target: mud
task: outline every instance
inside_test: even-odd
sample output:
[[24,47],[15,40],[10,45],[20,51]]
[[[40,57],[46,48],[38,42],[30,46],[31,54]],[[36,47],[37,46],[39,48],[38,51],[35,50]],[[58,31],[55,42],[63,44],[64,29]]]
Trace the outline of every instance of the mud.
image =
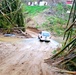
[[22,38],[12,37],[8,37],[0,36],[0,75],[69,75],[64,73],[63,74],[55,72],[57,71],[55,70],[59,70],[51,65],[49,65],[43,60],[50,58],[53,54],[53,52],[59,45],[60,44],[55,41],[51,39],[49,43],[45,42],[40,42],[37,37],[38,36],[38,32],[32,30],[31,32],[29,28],[28,30],[26,30],[27,33],[33,37],[34,38]]
[[61,74],[54,71],[58,69],[51,66],[53,65],[48,65],[48,64],[44,62],[44,60],[52,56],[53,55],[52,53],[57,47],[58,45],[59,44],[52,40],[50,40],[52,41],[48,43],[44,42],[41,42],[36,38],[31,38],[27,39],[23,39],[19,41],[11,42],[13,41],[9,42],[0,42],[0,75],[68,75],[66,74]]

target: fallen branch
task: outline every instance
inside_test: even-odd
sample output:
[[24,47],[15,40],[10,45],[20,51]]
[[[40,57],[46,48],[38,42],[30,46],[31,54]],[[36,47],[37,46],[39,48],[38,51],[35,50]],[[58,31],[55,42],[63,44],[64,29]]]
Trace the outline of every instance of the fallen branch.
[[63,73],[74,74],[76,75],[76,71],[72,71],[60,70],[61,71],[57,71],[55,72]]

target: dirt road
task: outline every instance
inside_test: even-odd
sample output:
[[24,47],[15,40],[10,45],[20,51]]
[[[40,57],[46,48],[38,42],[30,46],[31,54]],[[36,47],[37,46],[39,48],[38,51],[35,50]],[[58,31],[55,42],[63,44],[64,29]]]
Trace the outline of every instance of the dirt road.
[[36,33],[29,30],[26,31],[34,38],[21,39],[6,37],[3,38],[2,36],[0,39],[0,75],[69,75],[67,74],[61,74],[54,71],[58,70],[54,67],[51,66],[53,65],[48,65],[48,64],[44,62],[44,60],[52,56],[53,54],[53,52],[58,46],[60,44],[55,41],[51,39],[51,42],[47,43],[48,42],[40,42],[37,37],[38,34]]
[[51,67],[51,64],[50,66],[44,62],[45,61],[43,60],[48,58],[52,55],[53,49],[54,51],[57,46],[59,44],[54,41],[52,39],[50,43],[42,42],[38,42],[40,41],[36,38],[30,38],[28,39],[24,39],[17,42],[10,43],[4,42],[0,42],[0,75],[62,75],[64,74],[60,74],[53,71],[55,71],[55,68]]

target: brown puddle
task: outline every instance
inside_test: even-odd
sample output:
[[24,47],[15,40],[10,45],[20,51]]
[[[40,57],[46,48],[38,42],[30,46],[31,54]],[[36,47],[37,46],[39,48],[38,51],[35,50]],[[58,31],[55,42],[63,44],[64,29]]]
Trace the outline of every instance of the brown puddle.
[[16,42],[21,40],[21,38],[17,38],[7,37],[0,37],[0,41],[7,42]]

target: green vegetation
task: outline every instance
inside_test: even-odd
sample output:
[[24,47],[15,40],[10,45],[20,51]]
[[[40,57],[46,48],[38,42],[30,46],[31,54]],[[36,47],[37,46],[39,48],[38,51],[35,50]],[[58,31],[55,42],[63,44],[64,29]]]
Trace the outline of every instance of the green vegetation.
[[42,27],[46,28],[46,30],[49,30],[59,36],[59,35],[63,35],[66,23],[67,23],[67,20],[64,20],[61,18],[56,17],[58,16],[54,17],[56,16],[51,16],[50,18],[49,16],[47,20],[49,20],[43,24]]
[[[24,22],[24,20],[22,10],[21,1],[19,0],[2,0],[2,2],[0,4],[0,28],[4,28],[2,29],[6,30],[5,33],[10,33],[13,28],[16,27],[25,27]],[[23,28],[23,30],[24,30],[24,29]]]
[[69,15],[66,13],[69,8],[70,11],[70,6],[67,5],[63,6],[64,5],[60,3],[55,6],[51,7],[51,9],[53,14],[51,16],[47,17],[47,21],[42,24],[42,28],[43,28],[52,32],[56,35],[61,36],[64,34],[64,30],[66,29],[66,25],[68,20]]
[[[56,59],[60,59],[60,62],[58,63],[59,67],[72,71],[76,71],[76,25],[75,27],[76,23],[76,14],[75,16],[76,12],[75,9],[76,11],[76,0],[74,0],[73,5],[71,9],[71,14],[70,12],[69,18],[67,23],[66,30],[64,36],[65,41],[61,50],[60,50],[51,58],[55,60]],[[74,74],[76,74],[76,73],[72,72]],[[73,12],[73,13],[72,14],[72,12]],[[63,58],[63,59],[62,60],[62,58]],[[69,73],[70,73],[70,72],[69,71]]]
[[48,8],[50,7],[46,6],[27,6],[23,4],[23,8],[24,12],[28,13],[29,16],[35,16],[39,13]]
[[23,4],[23,12],[28,14],[24,14],[28,16],[26,17],[31,17],[35,16],[39,13],[46,9],[50,8],[50,10],[51,10],[53,14],[45,19],[47,19],[47,21],[45,22],[40,26],[36,25],[36,28],[39,28],[37,29],[42,28],[45,30],[47,30],[52,32],[56,35],[61,36],[63,35],[64,31],[66,28],[66,26],[68,18],[69,15],[66,13],[68,9],[69,11],[70,9],[72,7],[67,5],[61,3],[57,4],[54,6],[48,7],[50,6],[25,6],[27,5]]

